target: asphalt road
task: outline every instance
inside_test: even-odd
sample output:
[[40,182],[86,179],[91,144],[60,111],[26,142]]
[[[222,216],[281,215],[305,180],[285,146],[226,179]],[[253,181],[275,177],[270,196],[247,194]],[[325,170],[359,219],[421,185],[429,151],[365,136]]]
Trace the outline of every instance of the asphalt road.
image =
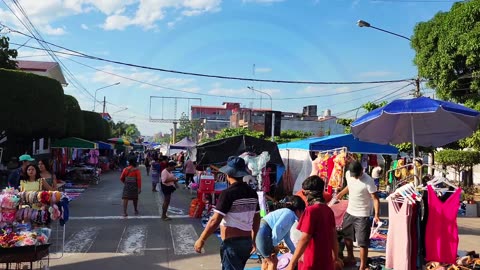
[[[102,180],[97,186],[91,186],[79,197],[70,204],[71,218],[65,228],[65,237],[64,254],[54,252],[61,249],[62,238],[60,233],[53,240],[55,246],[51,248],[50,269],[68,269],[83,270],[110,269],[114,270],[127,269],[220,269],[220,259],[218,253],[220,241],[217,237],[213,236],[208,239],[204,253],[196,254],[193,249],[193,244],[203,229],[199,219],[188,218],[188,210],[191,200],[194,196],[187,190],[179,189],[173,194],[169,216],[173,218],[172,222],[160,220],[161,202],[161,193],[151,191],[151,178],[147,177],[144,167],[140,167],[142,172],[143,186],[139,201],[139,216],[133,215],[133,205],[129,205],[129,218],[122,217],[121,195],[122,186],[119,180],[120,172],[109,172],[101,176]],[[256,262],[252,259],[251,266],[257,266]]]

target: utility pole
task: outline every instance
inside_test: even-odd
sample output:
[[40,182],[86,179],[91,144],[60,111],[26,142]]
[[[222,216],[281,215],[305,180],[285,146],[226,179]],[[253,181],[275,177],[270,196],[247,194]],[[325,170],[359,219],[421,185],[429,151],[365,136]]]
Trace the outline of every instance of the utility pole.
[[176,142],[177,125],[177,123],[179,122],[173,122],[172,138],[172,144],[175,144]]
[[106,96],[104,96],[103,105],[103,113],[105,113],[106,109]]
[[420,87],[420,78],[417,77],[415,80],[415,90],[414,97],[419,97],[421,96]]

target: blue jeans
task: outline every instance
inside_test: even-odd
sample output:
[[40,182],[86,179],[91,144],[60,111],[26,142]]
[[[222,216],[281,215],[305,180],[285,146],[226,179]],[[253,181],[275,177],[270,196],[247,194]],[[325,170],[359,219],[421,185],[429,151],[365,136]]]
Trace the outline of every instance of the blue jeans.
[[220,249],[220,253],[222,265],[222,270],[243,270],[249,257],[253,247],[253,243],[251,237],[235,237],[226,239],[222,243]]
[[262,220],[260,224],[259,230],[256,237],[256,241],[257,252],[262,256],[265,258],[269,257],[273,252],[274,254],[274,249],[272,235],[272,230],[268,224],[264,221]]

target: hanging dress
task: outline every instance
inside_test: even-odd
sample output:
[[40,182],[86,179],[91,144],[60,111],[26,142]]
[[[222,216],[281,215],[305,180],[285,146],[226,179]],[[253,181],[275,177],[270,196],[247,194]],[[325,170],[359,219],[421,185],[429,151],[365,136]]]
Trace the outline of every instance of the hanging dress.
[[334,162],[334,168],[331,174],[331,176],[329,180],[329,185],[334,189],[339,188],[337,187],[342,187],[343,181],[343,171],[346,164],[346,153],[342,152],[335,157]]
[[389,223],[386,248],[386,268],[398,270],[411,270],[411,260],[415,260],[415,258],[411,258],[410,228],[411,220],[411,207],[407,202],[401,203],[397,202],[394,199],[388,200],[389,218]]
[[444,263],[453,264],[456,262],[459,239],[458,234],[457,215],[460,203],[460,198],[461,190],[459,187],[444,203],[439,199],[431,185],[427,185],[428,199],[428,218],[425,233],[425,238],[426,260]]

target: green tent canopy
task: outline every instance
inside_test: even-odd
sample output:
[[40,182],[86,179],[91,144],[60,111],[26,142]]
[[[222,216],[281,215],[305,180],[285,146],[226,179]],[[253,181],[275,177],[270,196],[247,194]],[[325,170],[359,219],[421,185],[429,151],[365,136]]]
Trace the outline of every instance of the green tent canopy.
[[87,149],[98,149],[98,144],[90,141],[79,138],[73,137],[69,137],[71,138],[68,138],[57,140],[53,142],[51,148],[68,148]]

